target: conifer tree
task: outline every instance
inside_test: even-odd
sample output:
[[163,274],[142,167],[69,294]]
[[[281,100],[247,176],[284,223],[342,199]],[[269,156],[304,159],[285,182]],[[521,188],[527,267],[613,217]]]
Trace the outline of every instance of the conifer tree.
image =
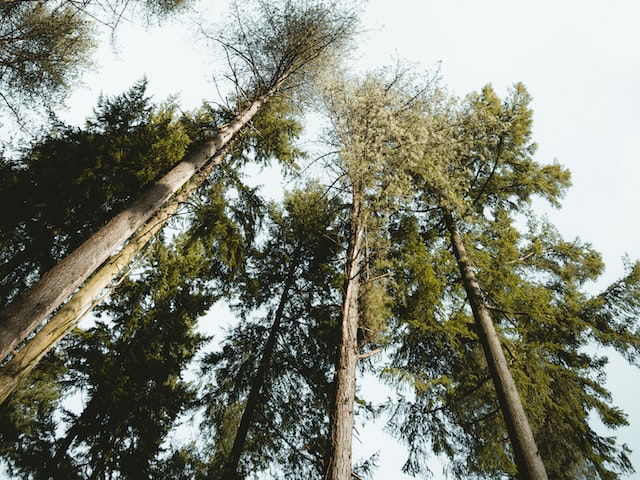
[[37,0],[33,1],[5,0],[0,3],[0,114],[10,112],[13,120],[23,125],[30,110],[57,107],[72,88],[84,69],[92,63],[91,54],[95,46],[98,27],[107,26],[114,31],[123,16],[140,13],[149,21],[166,17],[188,7],[191,0],[145,0],[129,1],[119,0],[104,2],[97,0],[86,0],[79,2],[68,0]]
[[244,478],[252,474],[269,471],[287,478],[321,476],[326,445],[326,430],[322,428],[328,421],[328,400],[330,396],[330,375],[335,338],[333,324],[338,307],[336,256],[340,250],[336,232],[341,212],[340,205],[318,184],[309,184],[306,189],[286,194],[283,209],[272,205],[267,221],[267,240],[249,257],[246,275],[236,288],[237,308],[244,320],[228,333],[219,349],[207,357],[203,369],[211,380],[205,390],[205,428],[213,433],[208,478]]
[[[364,287],[369,267],[385,256],[384,234],[389,216],[399,208],[411,186],[407,164],[414,164],[423,153],[423,129],[418,128],[432,93],[430,88],[418,87],[401,71],[372,74],[361,81],[349,79],[328,85],[325,96],[328,113],[333,128],[332,139],[337,155],[332,168],[337,172],[335,183],[341,190],[349,209],[346,240],[341,316],[339,324],[339,346],[336,355],[335,394],[332,408],[326,478],[333,480],[346,480],[352,476],[351,450],[354,422],[354,412],[356,393],[356,364],[373,337],[384,329],[386,288],[375,288],[369,283],[369,293]],[[367,302],[376,299],[376,308],[366,309],[366,302],[360,303],[367,292]],[[374,320],[376,325],[365,325],[363,320]],[[376,310],[380,309],[377,315],[365,315]]]
[[32,331],[103,263],[109,256],[139,228],[199,170],[208,164],[218,151],[226,145],[240,130],[244,128],[264,105],[286,86],[291,87],[336,54],[353,33],[354,15],[320,4],[305,4],[301,5],[284,2],[276,7],[258,2],[262,17],[253,20],[237,14],[238,27],[228,36],[220,38],[228,53],[242,96],[230,122],[217,128],[213,136],[195,148],[179,163],[97,232],[47,272],[32,286],[0,312],[0,327],[7,333],[2,337],[0,357],[5,358],[14,347]]
[[[533,196],[544,197],[556,205],[568,182],[568,173],[556,165],[540,165],[531,158],[536,146],[531,143],[531,112],[527,105],[529,98],[522,85],[516,85],[508,99],[501,103],[490,87],[468,97],[449,134],[452,159],[448,170],[453,177],[449,191],[426,187],[418,210],[424,211],[421,236],[416,221],[401,223],[405,245],[422,250],[427,268],[408,261],[406,252],[397,257],[415,273],[397,310],[402,341],[396,353],[392,378],[413,378],[416,394],[415,401],[402,401],[395,411],[396,432],[413,446],[405,470],[416,473],[422,469],[425,443],[431,442],[436,453],[444,453],[454,459],[454,471],[459,477],[518,475],[521,479],[534,477],[515,449],[506,448],[504,435],[507,431],[512,444],[515,438],[508,414],[501,421],[496,397],[489,385],[495,376],[478,350],[477,339],[484,334],[467,308],[474,302],[492,316],[510,371],[526,409],[531,429],[550,478],[573,478],[588,471],[597,473],[597,478],[616,478],[614,472],[625,472],[630,468],[624,446],[620,448],[594,433],[588,426],[589,411],[596,411],[614,428],[624,423],[624,417],[606,402],[607,392],[593,380],[601,374],[602,362],[579,351],[599,336],[587,333],[601,330],[587,325],[603,323],[582,308],[594,301],[579,290],[586,281],[596,278],[601,270],[600,258],[586,246],[561,240],[549,226],[522,234],[515,227],[516,220],[528,215],[528,204]],[[620,301],[621,320],[607,319],[620,327],[617,347],[626,352],[638,348],[634,337],[637,327],[627,321],[637,310],[637,289],[632,269]],[[460,287],[460,276],[466,272],[476,279],[475,289]],[[536,340],[528,334],[551,322],[555,326]],[[573,404],[572,416],[558,415],[557,405]],[[422,318],[417,306],[426,304],[431,313]],[[442,231],[450,232],[454,246],[443,241]],[[454,250],[458,266],[445,250]]]
[[[76,331],[61,350],[67,371],[48,380],[57,380],[64,396],[82,392],[86,402],[78,413],[49,414],[50,435],[41,439],[49,441],[38,467],[44,476],[60,477],[71,471],[83,478],[104,478],[119,474],[128,478],[153,478],[164,460],[161,448],[179,415],[191,408],[196,394],[195,387],[184,379],[185,370],[203,344],[204,337],[195,331],[196,322],[219,297],[240,265],[244,245],[252,241],[242,233],[252,234],[229,217],[233,209],[224,198],[228,180],[220,178],[205,191],[207,208],[195,213],[207,226],[207,231],[190,232],[176,236],[169,245],[157,240],[148,256],[130,277],[124,279],[113,293],[110,301],[97,310],[108,318],[96,322],[96,326],[84,331]],[[9,422],[24,392],[18,390],[5,402],[6,418]],[[5,455],[11,466],[27,478],[30,472],[21,467],[25,455]],[[23,442],[38,431],[20,432],[19,439],[2,438],[3,445],[12,441]],[[242,210],[247,218],[251,216],[249,207],[243,205]],[[216,260],[210,260],[211,252],[217,252]],[[21,425],[15,425],[14,430],[20,431]],[[38,379],[32,376],[25,381]]]

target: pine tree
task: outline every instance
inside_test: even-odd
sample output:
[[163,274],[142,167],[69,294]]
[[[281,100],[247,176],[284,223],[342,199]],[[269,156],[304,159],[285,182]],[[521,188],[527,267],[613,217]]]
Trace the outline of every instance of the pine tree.
[[[98,308],[98,312],[108,318],[96,322],[96,326],[84,331],[77,330],[64,344],[67,371],[56,378],[64,395],[82,392],[86,402],[79,413],[49,413],[51,436],[41,438],[49,442],[38,466],[43,475],[57,477],[72,471],[83,477],[106,478],[116,474],[131,478],[153,478],[164,460],[161,447],[179,415],[191,408],[196,394],[195,387],[183,378],[186,368],[203,345],[204,338],[195,329],[197,321],[220,296],[239,264],[244,244],[251,241],[242,234],[242,228],[229,217],[232,209],[224,198],[227,181],[220,180],[198,195],[207,195],[207,208],[197,212],[197,216],[208,224],[208,232],[199,231],[197,236],[187,233],[173,237],[170,246],[156,239],[148,256],[130,277],[123,279],[107,303]],[[24,393],[18,390],[6,401],[8,410],[14,408]],[[12,441],[23,442],[38,431],[20,431],[21,425],[14,425],[21,437]],[[25,455],[7,456],[7,460],[19,471]],[[219,252],[215,261],[208,260],[212,252]],[[249,216],[249,209],[243,206],[243,212]],[[26,381],[35,381],[32,375]]]
[[107,2],[87,0],[80,3],[67,0],[39,0],[35,1],[5,0],[0,3],[0,113],[4,110],[12,114],[13,120],[24,126],[30,110],[44,110],[59,106],[81,75],[82,71],[92,63],[91,55],[96,44],[97,26],[108,26],[114,31],[124,15],[140,13],[149,21],[156,19],[160,20],[189,6],[191,0],[144,0],[130,1],[118,0]]
[[[348,227],[345,233],[346,243],[341,316],[339,324],[340,342],[336,360],[335,389],[331,418],[326,478],[334,480],[345,480],[352,476],[351,450],[356,392],[356,365],[361,352],[384,327],[386,295],[384,284],[375,286],[368,273],[376,263],[385,257],[385,230],[389,216],[400,207],[411,187],[408,164],[415,164],[423,153],[421,119],[433,92],[429,88],[417,87],[403,72],[382,72],[366,77],[363,81],[345,80],[328,85],[325,97],[330,120],[333,127],[333,145],[338,153],[333,168],[339,175],[334,181],[341,189],[349,209]],[[364,325],[364,319],[375,319],[375,325]],[[366,301],[376,302],[375,308],[367,309]],[[381,309],[374,315],[366,315],[376,310]]]

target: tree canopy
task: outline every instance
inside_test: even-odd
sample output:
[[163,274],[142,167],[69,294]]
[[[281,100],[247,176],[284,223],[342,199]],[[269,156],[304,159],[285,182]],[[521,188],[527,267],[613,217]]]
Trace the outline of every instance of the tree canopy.
[[[612,348],[637,367],[640,349],[640,263],[629,260],[625,275],[598,293],[588,288],[605,270],[601,256],[586,240],[567,240],[534,206],[540,199],[557,208],[571,183],[570,172],[558,163],[543,164],[536,156],[530,93],[517,82],[502,99],[489,84],[461,98],[448,94],[439,77],[399,66],[356,75],[341,62],[357,28],[357,10],[325,1],[258,1],[231,5],[232,26],[202,32],[224,50],[233,91],[220,105],[208,101],[195,111],[183,112],[176,101],[153,102],[143,79],[118,96],[102,96],[83,127],[54,123],[17,154],[1,160],[0,200],[9,207],[0,219],[0,306],[3,314],[21,302],[56,269],[119,220],[129,228],[76,285],[64,285],[92,316],[57,324],[66,303],[57,303],[12,345],[2,339],[8,355],[0,360],[0,382],[16,380],[0,403],[0,460],[12,478],[248,479],[253,478],[375,478],[376,456],[354,463],[351,446],[359,424],[376,417],[407,450],[404,473],[428,479],[430,457],[446,457],[452,478],[618,479],[634,472],[628,449],[612,433],[628,421],[604,385],[607,361],[598,348]],[[96,13],[116,26],[123,14],[141,9],[155,19],[187,7],[188,1],[3,2],[0,29],[2,102],[15,114],[46,97],[64,93],[87,62]],[[290,178],[281,198],[268,199],[246,178],[247,165],[266,169],[277,163]],[[324,114],[323,152],[316,158],[299,142],[310,110]],[[387,385],[390,395],[382,405],[373,404],[361,388],[365,375]],[[53,340],[16,375],[13,365],[42,335]],[[80,293],[113,263],[123,262],[86,298]],[[145,217],[133,225],[130,209]],[[597,416],[608,431],[593,428]],[[181,176],[169,189],[164,179]]]

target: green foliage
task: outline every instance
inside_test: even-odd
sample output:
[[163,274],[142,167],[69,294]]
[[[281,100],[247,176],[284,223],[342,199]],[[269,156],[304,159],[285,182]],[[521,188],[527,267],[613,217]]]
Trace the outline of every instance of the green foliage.
[[626,274],[623,278],[615,282],[600,294],[593,298],[584,306],[581,315],[589,322],[590,332],[595,342],[615,348],[631,363],[638,366],[638,353],[640,349],[640,327],[637,320],[640,309],[640,262],[632,263],[627,261]]
[[62,126],[43,140],[35,144],[19,160],[4,162],[2,170],[3,180],[0,184],[0,197],[9,207],[0,224],[0,258],[2,262],[1,296],[3,304],[102,226],[116,213],[139,195],[142,190],[182,159],[190,141],[176,116],[176,106],[170,103],[156,108],[145,94],[146,82],[142,81],[123,94],[112,99],[101,98],[93,116],[84,129]]
[[[162,457],[163,444],[179,416],[192,406],[196,392],[193,385],[183,378],[185,370],[203,344],[205,338],[195,330],[197,321],[217,298],[212,289],[212,274],[205,250],[211,248],[206,239],[194,243],[183,236],[176,238],[172,247],[168,247],[161,241],[155,242],[149,256],[140,266],[136,275],[123,281],[113,294],[110,301],[98,309],[99,313],[108,315],[108,321],[96,321],[95,326],[83,331],[78,330],[66,344],[67,359],[65,380],[55,388],[69,394],[81,392],[85,401],[78,413],[65,412],[62,418],[57,410],[59,394],[55,392],[48,401],[49,409],[43,407],[31,427],[15,420],[15,415],[3,417],[3,421],[13,422],[16,434],[10,438],[3,438],[3,445],[32,445],[33,454],[39,453],[39,465],[32,465],[25,453],[3,454],[11,468],[26,478],[42,470],[46,476],[60,477],[71,471],[81,477],[111,478],[114,474],[126,478],[155,478],[155,473],[164,469]],[[16,390],[9,399],[8,407],[12,407],[32,390]],[[179,454],[177,450],[171,458],[177,463]]]
[[363,80],[344,78],[329,81],[324,91],[324,100],[333,129],[327,141],[339,154],[336,163],[340,181],[345,189],[351,189],[365,201],[365,209],[380,215],[397,207],[412,191],[411,166],[421,164],[423,157],[429,149],[429,129],[423,126],[424,114],[436,94],[431,86],[417,84],[403,72],[383,71],[367,75]]
[[19,120],[21,116],[26,114],[28,109],[46,102],[51,105],[59,101],[77,78],[81,70],[89,64],[89,56],[94,46],[92,27],[89,19],[82,15],[69,3],[64,2],[60,5],[55,2],[40,0],[38,1],[3,1],[0,5],[0,84],[2,92],[0,96],[1,107],[10,109]]
[[[606,360],[588,353],[592,338],[589,333],[597,319],[584,314],[584,306],[590,303],[589,297],[580,290],[585,281],[596,279],[603,267],[599,256],[587,245],[564,241],[549,224],[530,222],[530,230],[522,234],[514,228],[512,219],[504,212],[498,212],[487,233],[474,242],[483,249],[473,257],[495,320],[501,329],[512,372],[528,412],[541,453],[551,478],[575,478],[575,472],[586,469],[597,472],[598,478],[617,478],[614,472],[627,473],[630,466],[624,446],[617,446],[613,439],[596,434],[589,425],[589,416],[596,413],[611,429],[627,424],[624,415],[610,404],[610,394],[601,386]],[[630,335],[621,331],[622,337]]]
[[[49,355],[23,380],[20,386],[0,407],[0,454],[11,475],[16,478],[43,478],[50,463],[51,446],[56,434],[56,411],[60,407],[62,388],[58,381],[66,372],[63,362],[58,356]],[[67,469],[63,471],[65,478],[79,478],[75,471]]]
[[192,0],[114,0],[107,2],[96,0],[85,0],[79,3],[67,0],[40,0],[34,1],[6,0],[0,3],[0,87],[0,113],[10,112],[18,123],[24,124],[32,109],[49,110],[58,106],[78,81],[83,70],[92,64],[91,55],[96,44],[97,25],[116,27],[123,15],[140,11],[147,20],[161,19],[185,10],[192,4]]
[[506,207],[520,208],[534,196],[542,197],[557,206],[564,191],[569,185],[569,172],[558,165],[542,165],[532,159],[537,146],[531,141],[532,111],[528,105],[532,99],[522,84],[516,84],[502,103],[491,87],[486,85],[480,93],[473,93],[466,98],[461,113],[459,138],[464,144],[466,152],[459,161],[466,183],[462,193],[476,208],[484,208],[489,205],[507,202]]
[[[566,479],[577,478],[580,472],[592,471],[593,478],[608,479],[632,471],[626,447],[617,445],[614,438],[597,434],[589,425],[590,415],[598,415],[608,427],[614,429],[627,423],[624,414],[611,403],[610,395],[602,385],[606,360],[589,353],[594,327],[604,319],[587,306],[601,297],[590,297],[580,290],[584,282],[597,277],[602,267],[599,257],[588,246],[564,241],[549,224],[530,221],[530,230],[522,233],[515,229],[513,219],[503,210],[499,210],[481,232],[466,235],[478,279],[500,334],[512,375],[516,382],[550,478]],[[417,475],[425,470],[424,456],[430,451],[446,454],[452,461],[452,470],[458,478],[500,478],[516,473],[507,441],[507,435],[483,354],[478,344],[472,318],[461,286],[448,280],[456,265],[433,261],[445,253],[442,245],[436,240],[425,243],[432,259],[425,259],[417,252],[412,255],[438,267],[429,277],[408,276],[423,287],[417,288],[402,278],[412,294],[404,293],[397,308],[399,324],[395,331],[398,341],[386,376],[402,393],[409,386],[410,395],[401,395],[398,403],[391,403],[392,431],[408,443],[411,451],[404,470]],[[635,331],[619,328],[617,339],[633,349]],[[402,251],[412,245],[409,240],[400,241],[398,260],[403,260]],[[416,303],[424,297],[430,303]]]
[[[614,346],[630,356],[637,351],[637,328],[633,319],[639,313],[634,272],[601,295],[590,298],[583,290],[586,283],[596,279],[604,269],[600,256],[585,243],[564,241],[550,224],[538,221],[527,211],[530,200],[538,195],[556,206],[569,182],[569,173],[557,165],[545,166],[533,160],[535,146],[531,141],[530,98],[522,85],[516,85],[504,102],[488,87],[467,97],[456,111],[441,149],[453,157],[444,173],[451,179],[436,186],[425,173],[441,162],[426,154],[422,166],[411,171],[423,194],[414,208],[426,213],[412,222],[420,225],[421,237],[429,255],[422,261],[435,266],[430,277],[415,277],[419,287],[401,277],[408,290],[396,291],[397,339],[387,377],[399,390],[400,402],[390,404],[392,431],[407,442],[411,450],[404,470],[415,475],[425,471],[424,455],[430,450],[447,455],[452,461],[452,472],[459,478],[502,478],[516,473],[504,424],[484,356],[478,344],[473,320],[455,264],[441,233],[443,211],[454,211],[485,301],[490,310],[550,478],[575,478],[590,471],[590,478],[609,479],[631,471],[626,448],[615,443],[615,439],[596,434],[589,425],[589,415],[598,414],[611,429],[626,424],[624,414],[610,404],[610,396],[602,384],[606,360],[587,353],[592,341]],[[396,256],[402,273],[407,267],[400,249]],[[415,310],[409,307],[423,298],[426,303]],[[529,217],[527,228],[515,228]],[[402,233],[410,223],[405,219]],[[399,237],[400,245],[409,240]]]
[[353,36],[357,23],[356,13],[343,3],[311,0],[300,1],[284,0],[272,1],[257,0],[250,2],[232,2],[233,18],[228,29],[215,37],[215,41],[223,46],[237,87],[241,88],[248,99],[262,94],[283,81],[290,87],[303,87],[317,80],[317,76],[335,65]]
[[[262,390],[243,450],[239,472],[241,479],[250,473],[266,472],[286,478],[301,478],[321,474],[326,445],[326,430],[335,344],[335,320],[339,314],[339,300],[328,300],[336,295],[336,238],[334,233],[337,205],[320,186],[311,184],[305,189],[286,194],[284,211],[272,205],[269,216],[268,235],[248,260],[247,278],[239,285],[239,310],[245,320],[226,335],[219,350],[206,357],[203,367],[209,381],[204,390],[205,420],[203,425],[213,442],[208,449],[211,475],[221,471],[232,445],[249,391],[260,381]],[[256,378],[257,365],[266,360],[263,355],[269,330],[278,327],[277,342],[263,378]],[[288,295],[279,328],[274,322],[275,307]],[[293,284],[287,284],[293,270]]]

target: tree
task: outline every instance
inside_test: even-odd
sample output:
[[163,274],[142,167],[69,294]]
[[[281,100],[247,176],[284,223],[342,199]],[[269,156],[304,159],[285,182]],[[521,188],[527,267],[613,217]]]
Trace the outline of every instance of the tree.
[[[487,386],[496,376],[488,367],[487,348],[481,356],[476,345],[484,327],[478,326],[478,306],[490,313],[508,361],[508,366],[527,411],[531,428],[550,478],[572,478],[590,471],[605,479],[630,468],[624,448],[620,449],[588,428],[589,410],[597,411],[611,428],[625,423],[619,412],[607,404],[607,393],[593,378],[602,374],[602,360],[591,358],[582,351],[593,337],[588,333],[600,330],[587,325],[602,323],[582,309],[591,302],[580,290],[584,282],[597,277],[602,267],[598,255],[587,247],[562,241],[549,226],[522,235],[515,226],[516,219],[528,216],[527,205],[533,195],[546,198],[556,205],[568,182],[568,173],[556,165],[539,165],[531,159],[535,147],[530,140],[531,111],[527,107],[529,97],[519,84],[502,104],[490,88],[469,96],[450,132],[451,143],[442,147],[454,155],[448,171],[452,174],[451,188],[442,192],[429,185],[417,209],[424,212],[420,234],[416,223],[404,221],[398,238],[413,250],[417,248],[428,267],[417,265],[409,253],[397,253],[409,277],[401,307],[397,311],[401,341],[394,357],[393,379],[410,379],[415,388],[415,399],[402,401],[395,407],[394,422],[398,434],[412,444],[412,454],[404,468],[415,473],[423,468],[419,455],[427,441],[432,443],[434,451],[462,459],[454,463],[456,474],[461,477],[518,475],[529,479],[528,467],[503,442],[506,430],[513,445],[515,436],[507,413],[501,422],[493,391]],[[621,313],[637,309],[637,290],[630,275],[626,293],[619,297]],[[621,350],[634,348],[634,327],[630,324],[618,330]],[[559,414],[558,405],[573,405],[571,415]],[[441,231],[450,232],[452,246],[443,241]],[[458,265],[452,263],[446,249],[453,249]],[[421,318],[421,308],[434,312]],[[545,333],[533,334],[540,327]],[[441,273],[430,265],[439,265]]]
[[460,273],[476,324],[476,329],[486,357],[509,434],[520,479],[547,480],[547,474],[532,431],[515,383],[511,374],[498,336],[496,332],[491,314],[485,300],[454,219],[449,213],[445,213],[444,218],[447,229],[450,234],[452,250],[458,262]]
[[[180,159],[189,141],[184,123],[175,118],[175,106],[169,104],[162,107],[154,107],[145,95],[145,82],[141,82],[126,93],[113,99],[102,99],[86,130],[60,126],[60,132],[33,147],[22,164],[16,161],[11,167],[14,179],[1,191],[7,200],[16,202],[20,206],[4,218],[2,250],[6,257],[0,283],[6,300],[10,300],[16,292],[36,280],[40,271],[44,270],[98,228],[116,210],[157,175]],[[168,206],[127,245],[105,264],[47,324],[17,353],[0,370],[0,397],[2,401],[46,353],[79,322],[83,315],[96,303],[112,281],[175,212],[181,199],[179,195],[173,204]]]
[[319,185],[310,183],[305,190],[297,190],[285,195],[284,208],[271,206],[265,231],[266,239],[247,259],[247,271],[234,290],[236,308],[243,320],[227,334],[219,349],[208,356],[202,367],[209,379],[204,392],[205,418],[204,425],[213,440],[210,450],[209,478],[243,478],[255,472],[278,472],[288,479],[321,475],[326,444],[326,432],[320,427],[328,422],[327,402],[330,390],[331,352],[335,342],[333,324],[338,306],[335,296],[338,273],[335,268],[337,249],[336,223],[342,209]]
[[[479,203],[482,208],[509,201],[510,197],[516,196],[516,201],[525,202],[534,194],[558,195],[566,181],[562,174],[551,178],[551,172],[535,172],[540,169],[529,159],[534,147],[530,143],[531,111],[527,109],[528,96],[522,85],[517,85],[512,96],[503,106],[489,87],[485,88],[481,95],[471,100],[472,120],[481,120],[481,135],[477,135],[475,131],[462,133],[471,138],[469,154],[461,160],[462,167],[475,174],[473,180],[468,178],[463,190],[464,200],[470,201],[472,208]],[[511,375],[490,313],[450,208],[441,199],[439,203],[445,226],[450,235],[451,247],[458,263],[460,274],[475,321],[479,339],[484,351],[509,434],[519,475],[523,478],[545,480],[547,475],[515,383]],[[536,185],[536,176],[544,181]]]
[[56,444],[49,474],[55,477],[59,466],[70,465],[88,478],[110,478],[117,472],[125,478],[151,478],[152,467],[161,451],[161,446],[178,415],[186,409],[194,398],[196,392],[182,377],[184,368],[193,358],[205,339],[195,331],[196,321],[217,298],[204,286],[208,275],[203,245],[178,246],[175,253],[156,241],[149,262],[143,263],[142,268],[147,271],[140,281],[124,280],[110,302],[101,308],[110,318],[83,332],[77,332],[75,340],[65,349],[70,357],[70,379],[85,392],[86,403],[80,413],[68,419],[68,427],[64,435]]
[[1,246],[0,295],[3,307],[95,232],[158,177],[170,170],[185,154],[189,144],[197,139],[186,131],[187,125],[177,117],[177,105],[169,102],[163,105],[154,105],[146,93],[146,81],[142,80],[124,93],[113,98],[101,98],[85,128],[60,125],[48,136],[37,142],[20,158],[4,163],[5,168],[0,195],[12,207],[2,219],[0,231]]
[[86,67],[91,64],[91,54],[96,43],[97,26],[109,25],[114,31],[122,16],[134,13],[142,7],[141,13],[149,19],[154,18],[160,19],[188,7],[190,0],[139,0],[134,2],[119,0],[104,2],[97,0],[78,2],[67,0],[39,0],[35,1],[5,0],[0,5],[0,104],[11,112],[15,120],[22,124],[29,109],[45,106],[49,109],[60,104]]
[[[329,84],[324,98],[333,128],[332,144],[338,152],[333,168],[339,175],[334,181],[342,190],[349,211],[343,285],[339,348],[336,355],[335,396],[332,409],[326,479],[345,480],[352,476],[351,448],[354,422],[354,404],[356,396],[356,366],[362,348],[368,344],[385,328],[385,284],[374,288],[375,279],[368,274],[375,264],[385,257],[385,231],[389,215],[396,211],[411,187],[408,164],[414,164],[423,153],[421,119],[432,92],[428,87],[415,86],[407,76],[399,72],[367,76],[362,82],[350,80]],[[375,320],[374,324],[366,325],[361,319]],[[378,303],[371,309],[367,308],[367,301]],[[365,315],[376,310],[376,315]]]
[[46,98],[53,103],[63,95],[84,67],[89,63],[90,53],[94,43],[89,19],[81,15],[67,2],[62,3],[43,1],[28,2],[20,1],[4,1],[0,6],[0,78],[2,107],[9,109],[17,119],[21,118],[24,110]]
[[[46,476],[61,477],[68,471],[87,477],[102,478],[117,474],[130,478],[153,478],[163,460],[161,447],[179,415],[191,407],[196,393],[192,383],[183,378],[186,367],[203,344],[204,337],[195,331],[196,322],[219,297],[238,265],[243,245],[252,240],[243,236],[242,227],[229,217],[234,207],[225,200],[227,189],[236,180],[229,175],[198,193],[207,197],[207,210],[195,213],[207,221],[208,235],[201,231],[195,236],[190,232],[175,236],[169,246],[161,242],[162,235],[154,244],[148,257],[114,291],[109,302],[97,310],[109,317],[85,331],[77,331],[65,344],[66,372],[59,381],[65,395],[82,392],[86,402],[81,412],[51,415],[53,433],[38,466]],[[19,472],[25,455],[8,456],[9,460]],[[22,392],[15,392],[8,400],[6,409],[16,408],[14,399],[19,400]],[[211,251],[223,252],[213,262],[209,258]],[[21,432],[21,441],[30,438],[29,430]],[[243,206],[242,211],[249,216],[249,209]]]
[[[0,325],[7,333],[3,338],[0,354],[3,358],[81,284],[101,264],[163,205],[178,190],[242,129],[246,126],[261,108],[287,84],[291,84],[298,76],[307,74],[317,63],[336,53],[352,32],[354,18],[318,5],[308,5],[296,8],[288,4],[279,5],[288,13],[276,12],[270,7],[261,4],[267,17],[255,24],[238,17],[238,44],[224,43],[230,56],[244,63],[251,73],[250,83],[242,87],[248,101],[239,100],[239,112],[226,124],[218,128],[214,136],[191,151],[178,165],[146,190],[144,194],[113,218],[100,230],[41,277],[39,281],[22,294],[0,313]],[[238,68],[235,73],[239,80],[245,73]],[[274,58],[273,47],[277,43],[279,55]],[[252,35],[245,36],[248,27]],[[274,68],[265,72],[262,68]]]
[[[179,192],[152,217],[125,246],[110,258],[36,334],[0,370],[0,403],[21,380],[56,343],[75,327],[85,314],[105,296],[109,287],[123,272],[123,266],[128,265],[194,193],[206,178],[210,177],[216,165],[212,164],[198,172],[193,181]],[[99,141],[101,148],[95,156],[101,165],[80,170],[79,179],[67,178],[72,187],[45,187],[42,182],[50,182],[57,177],[46,174],[39,183],[42,191],[74,191],[75,182],[90,184],[82,189],[84,196],[76,202],[62,195],[63,208],[59,207],[53,198],[45,198],[52,204],[47,210],[60,211],[68,204],[80,205],[85,197],[103,199],[102,183],[91,183],[84,179],[86,171],[90,171],[92,177],[106,178],[110,155],[101,152],[115,152],[116,166],[110,169],[112,177],[109,184],[119,186],[106,196],[110,202],[94,207],[90,201],[87,211],[79,206],[72,209],[74,224],[83,226],[74,228],[76,235],[95,224],[104,214],[99,208],[112,209],[111,205],[117,205],[119,198],[135,195],[135,185],[164,164],[156,156],[167,146],[172,147],[166,150],[167,159],[171,158],[172,151],[180,151],[179,139],[188,138],[195,142],[203,134],[200,125],[211,122],[220,113],[205,107],[191,117],[183,118],[169,131],[160,130],[161,140],[148,151],[154,162],[148,166],[146,161],[122,161],[119,138]],[[275,101],[253,121],[253,129],[236,138],[232,148],[223,149],[217,156],[227,159],[227,176],[235,168],[241,168],[245,155],[252,155],[253,161],[268,162],[275,157],[285,166],[292,164],[299,152],[290,143],[301,129],[286,102]],[[42,221],[52,222],[52,230],[59,232],[53,239],[66,247],[75,237],[64,232],[69,223],[61,213],[37,219],[34,226],[41,230]],[[144,142],[142,150],[135,143],[140,135],[145,143],[157,138],[154,130],[147,131],[144,122],[125,136],[136,145],[130,152],[147,150]],[[41,157],[36,166],[45,161],[47,170],[59,158],[67,158],[59,154]],[[87,151],[93,148],[86,142],[80,145],[73,144],[73,151]],[[15,252],[20,246],[7,246],[6,251]],[[29,191],[26,185],[23,189],[11,187],[17,191]],[[34,168],[30,166],[28,179],[32,177]],[[82,161],[93,157],[82,155]],[[10,260],[15,264],[20,255]],[[163,120],[172,116],[160,115]],[[255,138],[256,134],[261,139],[258,143]],[[28,239],[34,235],[22,235]],[[121,161],[125,168],[118,166]],[[45,250],[55,250],[50,246]],[[120,99],[113,102],[119,105]]]

